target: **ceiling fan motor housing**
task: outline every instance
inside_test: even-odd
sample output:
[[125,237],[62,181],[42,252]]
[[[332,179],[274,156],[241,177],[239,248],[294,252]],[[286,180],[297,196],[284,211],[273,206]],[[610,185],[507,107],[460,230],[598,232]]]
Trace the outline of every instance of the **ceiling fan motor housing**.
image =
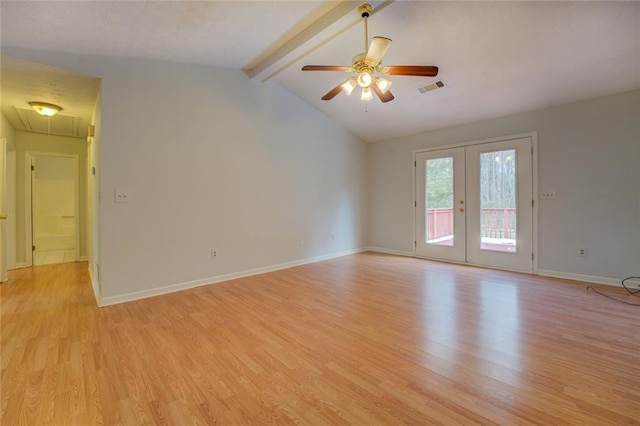
[[359,74],[366,72],[370,74],[376,73],[378,66],[370,62],[365,60],[367,52],[363,52],[353,57],[352,62],[352,67],[355,72]]
[[371,5],[366,3],[364,4],[363,4],[358,7],[358,11],[363,19],[369,17],[373,10]]

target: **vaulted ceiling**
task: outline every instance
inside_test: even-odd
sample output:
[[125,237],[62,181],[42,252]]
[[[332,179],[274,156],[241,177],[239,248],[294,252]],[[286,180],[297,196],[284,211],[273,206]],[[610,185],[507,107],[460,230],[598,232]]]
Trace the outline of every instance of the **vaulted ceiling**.
[[[367,141],[385,140],[435,129],[638,89],[640,85],[640,2],[546,2],[370,1],[375,10],[368,23],[370,36],[384,36],[394,40],[382,63],[389,65],[436,65],[441,70],[436,78],[392,76],[394,100],[383,105],[378,99],[362,103],[357,94],[340,94],[329,102],[319,99],[349,75],[338,72],[301,72],[304,64],[351,65],[351,58],[364,50],[363,24],[356,9],[361,2],[343,1],[139,1],[33,2],[1,1],[1,47],[155,59],[237,69],[267,84],[280,84]],[[100,84],[89,76],[73,76],[68,72],[2,57],[2,111],[14,124],[29,100],[55,101],[64,107],[66,112],[84,121]],[[418,90],[440,80],[445,86],[433,91]]]

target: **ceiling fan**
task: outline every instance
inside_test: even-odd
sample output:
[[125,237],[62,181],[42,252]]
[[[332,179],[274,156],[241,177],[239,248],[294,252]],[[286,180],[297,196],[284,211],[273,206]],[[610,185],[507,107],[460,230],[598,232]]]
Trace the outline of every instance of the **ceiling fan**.
[[387,75],[435,77],[438,73],[438,67],[432,66],[396,65],[383,66],[381,62],[382,58],[391,45],[392,40],[385,37],[373,37],[367,49],[368,39],[368,32],[367,19],[373,10],[371,5],[365,3],[357,8],[364,21],[365,52],[360,53],[353,57],[351,66],[313,65],[305,65],[301,71],[330,71],[353,72],[358,75],[349,78],[336,86],[322,97],[322,100],[331,100],[342,91],[349,96],[357,85],[361,87],[361,101],[369,101],[373,99],[373,92],[384,103],[389,102],[395,98],[389,90],[393,82],[375,74],[380,73]]

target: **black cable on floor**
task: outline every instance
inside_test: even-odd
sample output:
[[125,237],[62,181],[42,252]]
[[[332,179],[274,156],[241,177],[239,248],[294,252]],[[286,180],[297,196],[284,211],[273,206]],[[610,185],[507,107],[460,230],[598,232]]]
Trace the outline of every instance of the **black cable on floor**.
[[640,289],[632,291],[632,290],[628,288],[625,284],[625,281],[635,279],[640,279],[640,277],[628,277],[624,279],[621,281],[622,285],[629,294],[636,294],[640,293]]
[[[618,302],[633,306],[640,306],[640,304],[633,303],[618,299],[607,294],[601,292],[597,290],[591,286],[587,286],[587,291],[591,290],[592,291],[598,294]],[[629,294],[635,295],[640,293],[640,289],[636,290],[633,290],[627,287],[625,284],[626,281],[634,279],[640,279],[640,277],[628,277],[622,280],[622,285]]]

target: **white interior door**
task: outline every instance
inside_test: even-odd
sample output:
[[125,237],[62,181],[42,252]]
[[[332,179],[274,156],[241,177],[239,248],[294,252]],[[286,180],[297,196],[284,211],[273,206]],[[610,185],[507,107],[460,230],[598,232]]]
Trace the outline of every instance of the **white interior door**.
[[533,272],[533,185],[532,138],[525,138],[477,144],[461,147],[416,153],[416,225],[415,255],[423,257],[526,272]]
[[33,258],[34,265],[69,262],[77,260],[77,199],[77,172],[76,161],[74,157],[47,155],[34,155],[32,162],[33,166],[32,177],[32,218]]
[[417,236],[415,246],[416,254],[424,257],[459,262],[465,262],[466,231],[465,214],[465,154],[464,147],[425,152],[416,154],[416,232]]

